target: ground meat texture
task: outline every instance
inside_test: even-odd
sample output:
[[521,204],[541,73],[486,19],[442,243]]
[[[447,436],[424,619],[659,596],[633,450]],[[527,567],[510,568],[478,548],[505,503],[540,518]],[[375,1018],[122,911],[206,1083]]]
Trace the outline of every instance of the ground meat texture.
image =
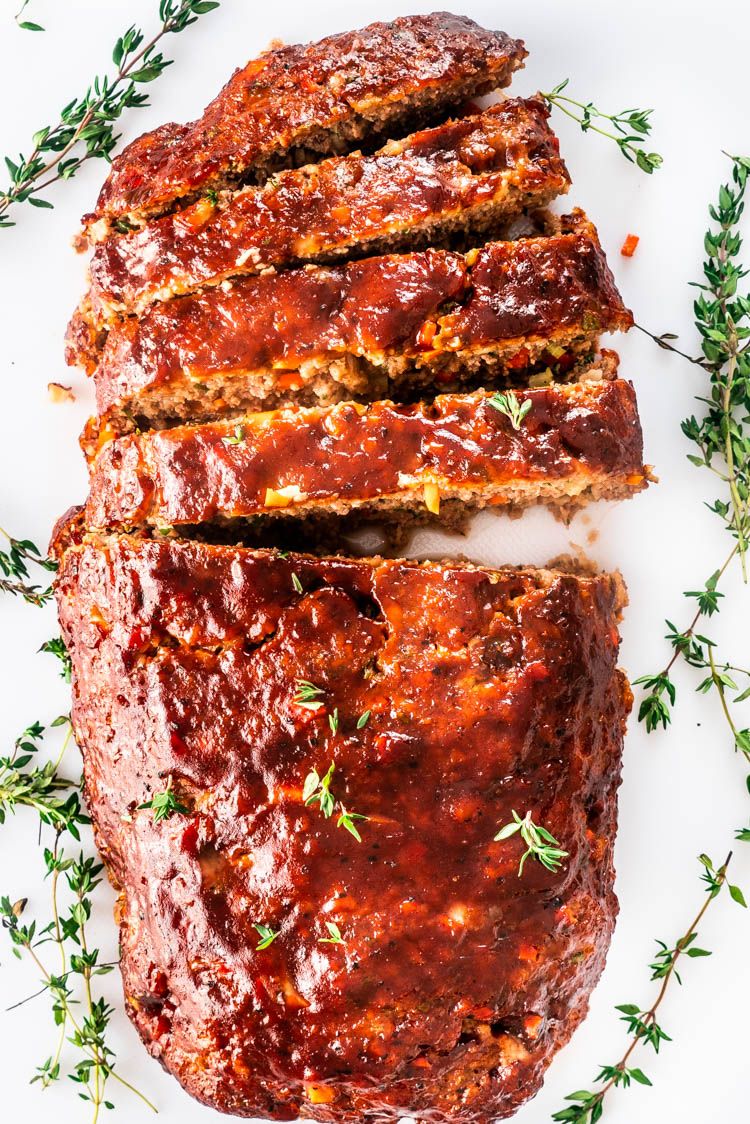
[[632,318],[621,301],[593,227],[579,211],[563,220],[559,235],[491,243],[466,255],[436,250],[366,259],[341,265],[310,267],[236,281],[227,291],[221,288],[151,306],[140,320],[125,320],[111,331],[95,375],[98,413],[103,420],[127,429],[128,413],[158,426],[181,418],[206,419],[241,408],[257,409],[296,400],[307,402],[401,396],[409,386],[436,385],[447,389],[480,373],[489,377],[528,372],[542,359],[542,366],[571,365],[594,349],[601,333],[631,326]]
[[517,397],[529,410],[518,428],[492,404],[498,400],[490,393],[439,396],[433,403],[404,406],[382,401],[369,406],[351,403],[325,408],[288,408],[265,414],[242,416],[220,423],[186,426],[125,436],[105,444],[92,465],[86,524],[93,528],[122,528],[145,523],[158,527],[273,516],[291,517],[356,511],[370,515],[396,508],[426,510],[439,517],[441,504],[458,501],[470,508],[547,502],[569,511],[592,498],[627,496],[646,486],[647,472],[642,463],[642,436],[633,386],[622,380],[585,382],[530,390]]
[[91,263],[91,286],[83,305],[83,314],[96,325],[110,321],[122,313],[140,313],[153,300],[165,300],[235,276],[254,274],[273,266],[439,244],[459,235],[477,234],[527,207],[539,208],[569,187],[569,177],[559,154],[559,143],[547,124],[548,111],[542,101],[511,99],[476,115],[455,120],[389,144],[369,158],[359,153],[281,172],[263,187],[250,187],[214,200],[205,197],[180,212],[161,217],[127,236],[113,237],[97,247]]
[[334,35],[308,46],[293,45],[274,48],[237,71],[199,119],[187,125],[168,123],[134,141],[114,161],[93,213],[83,217],[91,239],[105,237],[113,230],[165,212],[207,190],[244,180],[259,181],[280,166],[293,166],[313,155],[329,155],[348,150],[364,140],[403,135],[420,120],[435,121],[466,99],[507,85],[526,55],[523,44],[500,32],[486,31],[468,18],[444,13],[399,18],[391,23],[375,23],[361,30]]
[[[323,559],[201,544],[89,535],[64,551],[56,586],[61,625],[73,661],[73,724],[85,758],[86,791],[102,851],[121,894],[122,969],[128,1010],[146,1045],[194,1096],[224,1111],[250,1117],[350,1122],[414,1114],[431,1124],[482,1122],[507,1115],[538,1089],[546,1066],[586,1012],[589,993],[601,972],[616,913],[612,862],[622,735],[631,693],[616,667],[622,586],[615,576],[371,560]],[[570,856],[557,874],[530,860],[519,879],[520,839],[492,841],[515,809],[549,828]],[[315,806],[305,806],[302,788],[311,769],[323,776],[333,762],[332,794],[357,820],[361,843]],[[146,803],[170,778],[184,810],[156,823]],[[317,710],[299,705],[302,678],[320,689]],[[254,923],[270,926],[279,936],[262,951]],[[326,944],[327,922],[337,926],[344,944]]]

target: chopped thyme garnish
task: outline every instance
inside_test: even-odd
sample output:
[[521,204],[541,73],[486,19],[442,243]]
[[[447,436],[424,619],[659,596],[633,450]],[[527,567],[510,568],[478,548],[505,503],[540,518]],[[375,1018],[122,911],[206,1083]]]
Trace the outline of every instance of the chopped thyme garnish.
[[234,434],[230,436],[222,438],[223,443],[228,446],[234,446],[246,443],[245,442],[245,432],[243,426],[237,425],[234,430]]
[[334,735],[338,733],[339,725],[339,715],[338,708],[334,708],[333,713],[328,715],[329,724],[331,731]]
[[549,871],[556,873],[562,865],[562,860],[568,857],[568,852],[560,848],[558,840],[545,828],[532,822],[530,811],[522,819],[514,809],[512,810],[513,821],[505,825],[494,838],[495,842],[505,840],[519,832],[528,849],[521,858],[519,865],[518,876],[522,876],[526,861],[531,855]]
[[497,392],[487,403],[509,419],[514,430],[519,430],[524,419],[532,407],[531,399],[526,399],[521,403],[514,391],[510,390],[505,392]]
[[280,934],[280,931],[275,931],[269,927],[259,923],[253,923],[253,926],[256,930],[261,938],[256,946],[256,950],[259,951],[268,948]]
[[332,922],[325,922],[329,935],[328,937],[318,938],[318,943],[327,943],[344,946],[346,944],[336,923]]
[[294,702],[308,709],[317,710],[323,706],[323,702],[319,701],[319,696],[323,695],[325,691],[309,681],[304,679],[297,679],[297,692],[294,697]]
[[292,582],[294,588],[297,593],[303,593],[303,587],[301,582],[296,572],[293,572],[291,576]]
[[348,812],[343,803],[338,803],[341,811],[337,823],[337,827],[344,827],[358,842],[362,841],[361,836],[353,821],[356,820],[365,821],[369,818],[365,815]]
[[188,814],[189,809],[180,802],[172,787],[172,777],[170,776],[164,791],[154,794],[150,800],[139,805],[137,809],[153,809],[153,822],[157,823],[163,819],[169,818],[174,813]]
[[331,791],[331,784],[336,765],[332,762],[325,776],[321,779],[316,769],[312,769],[305,779],[302,796],[306,807],[318,803],[321,811],[326,818],[330,818],[338,804],[339,814],[336,826],[345,828],[358,842],[362,841],[361,836],[355,824],[355,820],[366,821],[370,818],[364,815],[348,811],[341,801],[337,799]]
[[325,776],[321,779],[316,769],[312,769],[305,779],[303,790],[303,798],[306,807],[318,803],[323,814],[327,819],[332,815],[335,805],[335,799],[330,790],[330,785],[336,765],[332,762]]
[[357,722],[356,727],[359,731],[366,726],[369,720],[372,712],[368,709],[360,715]]

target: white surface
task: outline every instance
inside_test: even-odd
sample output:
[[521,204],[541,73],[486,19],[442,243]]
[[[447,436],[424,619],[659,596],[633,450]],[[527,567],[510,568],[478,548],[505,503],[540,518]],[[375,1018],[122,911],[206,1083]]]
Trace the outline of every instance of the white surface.
[[[582,204],[596,221],[624,294],[640,320],[656,331],[674,330],[694,349],[689,281],[699,275],[706,207],[729,169],[720,149],[749,151],[744,60],[750,57],[750,28],[746,0],[631,1],[616,8],[593,0],[506,0],[505,4],[453,2],[454,8],[525,39],[532,55],[512,90],[524,94],[571,76],[571,90],[614,110],[629,105],[656,107],[654,147],[665,155],[665,167],[650,179],[626,164],[614,147],[556,115],[555,123],[575,182],[569,201]],[[613,1004],[650,1001],[647,970],[657,936],[672,942],[687,924],[701,898],[695,855],[704,850],[720,860],[732,845],[733,828],[748,820],[743,763],[733,756],[714,698],[692,695],[693,676],[679,670],[680,703],[670,732],[649,737],[632,721],[626,747],[617,860],[621,915],[605,975],[593,998],[590,1015],[570,1046],[555,1060],[542,1093],[516,1117],[518,1124],[542,1124],[569,1091],[590,1085],[599,1064],[619,1058],[625,1040]],[[622,663],[634,677],[664,664],[663,617],[684,621],[689,608],[679,591],[699,586],[724,556],[728,541],[700,501],[714,495],[708,475],[689,467],[678,425],[701,388],[701,373],[634,333],[620,343],[624,374],[638,386],[647,450],[662,483],[627,505],[593,508],[567,530],[542,511],[513,522],[493,516],[478,520],[471,540],[447,539],[447,549],[487,561],[541,561],[580,546],[604,566],[621,566],[632,596],[623,627]],[[43,543],[55,517],[84,494],[85,472],[75,441],[92,403],[86,379],[62,364],[62,331],[82,288],[84,263],[68,246],[79,216],[93,201],[105,168],[97,164],[51,196],[55,211],[18,210],[18,228],[0,234],[0,305],[4,405],[0,419],[0,524]],[[664,1024],[674,1039],[656,1059],[642,1051],[640,1062],[655,1085],[614,1094],[606,1103],[608,1124],[701,1124],[748,1120],[747,1011],[750,988],[746,966],[750,919],[726,898],[712,908],[701,941],[715,956],[686,964],[684,989],[675,988],[664,1010]],[[44,36],[17,31],[10,16],[20,0],[0,4],[0,84],[3,92],[2,153],[28,149],[29,137],[106,64],[114,38],[132,21],[153,27],[157,1],[33,0],[28,15],[48,27]],[[237,65],[276,37],[297,41],[434,5],[427,2],[254,4],[225,0],[220,10],[165,46],[176,65],[150,89],[153,105],[124,122],[127,139],[166,120],[195,117]],[[49,720],[69,705],[51,658],[34,654],[42,641],[57,632],[52,610],[42,613],[6,599],[0,602],[1,753],[32,719]],[[50,1051],[54,1031],[43,998],[0,1015],[0,1120],[78,1124],[90,1116],[70,1085],[43,1093],[26,1080]],[[114,1036],[123,1071],[154,1096],[165,1124],[206,1124],[217,1117],[193,1102],[145,1055],[125,1017],[118,1010]],[[30,912],[47,910],[34,822],[23,815],[0,831],[0,892],[30,897]],[[732,578],[734,608],[711,629],[735,658],[747,660],[748,593]],[[0,1009],[36,989],[34,972],[11,958],[5,940],[0,943]],[[76,405],[51,405],[45,388],[51,379],[74,384]],[[119,1119],[134,1124],[150,1115],[113,1086]],[[115,932],[105,908],[97,930],[108,960],[116,953]],[[750,849],[738,845],[733,876],[750,890]],[[631,230],[642,238],[632,262],[617,253]],[[730,64],[721,59],[719,41],[727,29]],[[118,979],[106,979],[113,1002],[120,1004]]]

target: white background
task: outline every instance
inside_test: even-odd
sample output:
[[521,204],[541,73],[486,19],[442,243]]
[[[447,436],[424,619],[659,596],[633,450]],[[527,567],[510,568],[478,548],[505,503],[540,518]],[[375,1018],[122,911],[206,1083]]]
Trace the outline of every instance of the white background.
[[[613,146],[555,115],[574,183],[569,201],[584,205],[597,223],[624,294],[639,321],[656,331],[677,331],[688,350],[696,349],[687,282],[699,276],[706,208],[729,169],[721,150],[750,152],[746,61],[750,56],[750,19],[745,0],[631,0],[615,5],[595,0],[506,0],[504,4],[453,2],[453,8],[526,40],[531,55],[512,91],[527,94],[571,76],[571,90],[612,110],[631,105],[655,107],[654,147],[665,156],[664,168],[649,178],[627,164]],[[619,1058],[625,1040],[612,1005],[626,1001],[647,1005],[654,992],[646,973],[656,937],[674,941],[702,901],[696,856],[702,850],[721,860],[750,812],[742,761],[734,756],[714,698],[693,695],[694,676],[679,670],[679,706],[670,731],[649,737],[632,721],[626,747],[617,860],[621,915],[606,970],[583,1028],[553,1064],[543,1092],[517,1116],[519,1124],[546,1122],[568,1092],[590,1085],[599,1064]],[[663,617],[686,623],[690,608],[680,591],[698,587],[726,555],[728,539],[701,501],[715,496],[708,474],[690,467],[678,425],[704,384],[701,372],[634,333],[620,343],[624,373],[637,384],[649,459],[662,482],[626,505],[594,508],[566,529],[540,510],[513,522],[495,516],[480,519],[470,540],[446,539],[442,549],[487,561],[538,562],[579,547],[604,566],[621,566],[632,600],[624,621],[622,662],[633,678],[664,664]],[[79,214],[91,207],[105,168],[95,165],[51,195],[55,211],[18,210],[18,227],[0,233],[0,351],[4,404],[0,412],[0,524],[45,544],[54,518],[84,495],[85,475],[76,440],[92,401],[84,376],[65,369],[61,352],[64,327],[82,289],[85,263],[69,249]],[[700,938],[714,957],[686,963],[683,990],[675,987],[662,1014],[673,1041],[656,1059],[641,1051],[639,1061],[655,1085],[613,1094],[604,1113],[609,1124],[707,1124],[748,1120],[747,970],[750,917],[727,899],[713,906]],[[15,4],[0,0],[0,153],[29,150],[31,135],[106,66],[114,39],[132,21],[154,28],[157,1],[32,0],[27,16],[47,26],[45,35],[19,31],[11,20]],[[221,8],[164,47],[176,63],[150,90],[153,107],[132,113],[124,124],[126,139],[163,121],[196,117],[234,68],[276,37],[297,41],[430,7],[430,3],[252,2],[225,0]],[[45,1093],[27,1084],[34,1066],[49,1054],[54,1034],[44,998],[5,1014],[4,1008],[36,989],[33,969],[14,961],[4,940],[0,952],[0,1120],[86,1122],[90,1114],[69,1083]],[[52,610],[41,612],[5,599],[0,604],[0,755],[29,721],[50,719],[69,706],[51,657],[34,653],[56,629]],[[112,1037],[124,1071],[155,1098],[165,1124],[209,1122],[211,1111],[195,1104],[146,1056],[122,1012],[118,978],[104,981],[117,1010]],[[22,815],[0,831],[0,892],[30,897],[29,911],[46,917],[47,902],[33,818]],[[725,586],[732,609],[709,626],[731,661],[747,663],[750,598],[735,575]],[[115,930],[105,907],[96,927],[105,960],[116,955]],[[113,1086],[120,1121],[136,1124],[150,1115]],[[45,390],[50,379],[74,384],[76,404],[52,405]],[[750,891],[750,847],[737,845],[733,876]],[[628,262],[617,251],[629,231],[641,236],[637,255]],[[417,544],[434,551],[434,536]],[[67,769],[78,769],[72,749]]]

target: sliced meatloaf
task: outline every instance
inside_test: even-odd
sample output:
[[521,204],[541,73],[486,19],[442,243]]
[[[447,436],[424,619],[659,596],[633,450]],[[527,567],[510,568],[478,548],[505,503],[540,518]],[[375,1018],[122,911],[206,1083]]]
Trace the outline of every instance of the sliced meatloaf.
[[[589,994],[601,972],[616,916],[612,862],[623,729],[631,694],[616,665],[622,585],[616,576],[584,576],[551,570],[492,570],[465,564],[316,558],[193,543],[89,536],[64,552],[56,585],[60,617],[73,668],[73,725],[84,755],[87,799],[104,857],[121,896],[121,964],[128,1012],[149,1049],[200,1101],[239,1116],[355,1123],[414,1115],[435,1124],[477,1124],[508,1115],[539,1088],[546,1066],[586,1013]],[[494,841],[515,812],[548,829],[568,854],[556,872],[529,858],[520,877],[521,837]],[[161,819],[148,804],[169,786],[178,808]]]
[[441,503],[472,508],[501,505],[519,508],[540,501],[569,512],[591,499],[627,497],[645,486],[648,474],[642,463],[642,437],[633,386],[623,380],[599,380],[529,390],[509,400],[525,416],[512,418],[507,397],[483,393],[439,396],[433,403],[405,406],[383,401],[367,406],[351,402],[325,408],[290,407],[220,422],[128,435],[107,443],[93,462],[85,518],[89,528],[180,525],[284,515],[346,514],[358,510],[369,516],[399,508],[440,514]]
[[391,23],[375,23],[359,31],[337,34],[307,46],[293,45],[273,48],[237,71],[199,119],[187,125],[168,123],[134,141],[113,162],[112,170],[102,189],[94,212],[83,218],[90,237],[96,240],[189,202],[207,190],[260,181],[276,169],[302,163],[316,154],[329,155],[410,131],[417,122],[438,120],[466,99],[507,85],[526,55],[523,44],[502,33],[484,30],[470,19],[444,12],[399,18]]
[[548,112],[542,101],[511,99],[482,112],[389,143],[374,155],[355,154],[281,172],[265,185],[202,198],[182,211],[163,216],[127,236],[111,238],[97,246],[91,265],[91,287],[84,303],[84,315],[98,325],[125,313],[140,313],[153,300],[163,300],[235,277],[294,262],[319,261],[443,243],[453,234],[478,234],[526,207],[540,208],[570,186],[556,138],[547,125]]
[[295,399],[304,404],[359,398],[397,397],[427,383],[448,389],[476,378],[507,377],[522,379],[540,370],[564,375],[591,355],[603,331],[629,328],[632,320],[618,293],[593,227],[578,213],[565,220],[562,234],[490,244],[466,255],[437,250],[375,258],[340,265],[308,267],[249,278],[198,294],[151,306],[141,319],[124,321],[111,330],[95,374],[98,412],[104,424],[127,430],[135,417],[157,427],[182,419],[205,420],[238,409],[262,409]]

